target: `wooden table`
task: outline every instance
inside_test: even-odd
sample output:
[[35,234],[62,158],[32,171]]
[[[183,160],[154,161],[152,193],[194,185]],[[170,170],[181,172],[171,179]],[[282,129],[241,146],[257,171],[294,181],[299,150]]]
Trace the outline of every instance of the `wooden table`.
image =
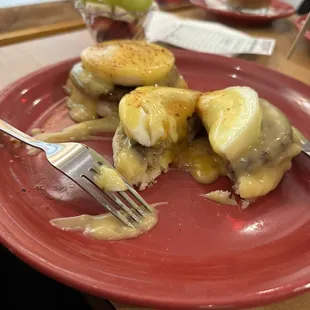
[[[93,42],[86,30],[82,30],[74,32],[7,46],[0,48],[0,88],[2,88],[23,75],[47,65],[79,55],[81,51]],[[275,50],[272,56],[242,56],[242,58],[258,63],[291,76],[309,85],[310,85],[310,43],[305,40],[298,46],[294,54],[290,60],[286,60],[285,57],[293,40],[297,33],[292,21],[298,17],[294,17],[276,22],[273,26],[262,28],[251,29],[239,28],[252,35],[259,36],[273,37],[277,39]],[[257,308],[256,310],[310,310],[310,294],[306,294],[297,298],[282,303],[264,307]],[[189,9],[177,13],[181,16],[201,19],[206,18],[205,13],[197,9]],[[89,298],[95,309],[104,309],[99,299]],[[134,307],[123,305],[117,305],[117,309],[134,309]],[[213,17],[207,16],[208,20]]]
[[[84,23],[80,15],[74,6],[74,2],[71,0],[47,0],[42,3],[38,0],[33,4],[18,6],[3,6],[3,0],[0,3],[0,46],[11,44],[27,40],[46,36],[58,33],[62,33],[79,29],[84,27]],[[182,3],[178,2],[178,4],[172,2],[168,5],[160,5],[161,9],[170,11],[182,8],[186,8],[191,6],[191,3],[187,0],[183,0]],[[4,3],[16,3],[16,1],[8,0],[4,1]]]
[[22,41],[32,39],[49,35],[83,28],[84,24],[79,12],[74,8],[73,1],[64,1],[40,3],[39,0],[37,4],[5,7],[0,8],[0,46],[11,44]]
[[[0,67],[8,70],[0,70],[0,88],[2,88],[16,79],[32,71],[49,64],[79,55],[82,49],[93,43],[93,42],[85,29],[65,34],[52,36],[46,38],[0,47]],[[272,56],[262,56],[250,55],[240,57],[266,66],[291,76],[309,85],[310,83],[310,43],[305,38],[299,45],[290,60],[286,60],[286,55],[297,33],[293,22],[297,17],[295,16],[288,19],[280,20],[274,23],[273,27],[257,28],[252,29],[238,28],[252,35],[259,36],[272,37],[277,39],[277,43],[274,52]],[[199,19],[204,19],[206,17],[204,12],[198,9],[189,9],[177,12],[179,16],[189,17]],[[207,16],[208,20],[213,18],[211,16]]]

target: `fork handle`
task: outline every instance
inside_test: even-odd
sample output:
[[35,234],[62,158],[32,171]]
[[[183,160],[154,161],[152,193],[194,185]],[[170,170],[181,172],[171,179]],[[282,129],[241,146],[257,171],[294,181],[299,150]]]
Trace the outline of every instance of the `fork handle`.
[[42,141],[37,140],[21,131],[11,125],[0,119],[0,130],[14,138],[15,138],[29,145],[34,147],[39,148],[47,152],[51,145]]

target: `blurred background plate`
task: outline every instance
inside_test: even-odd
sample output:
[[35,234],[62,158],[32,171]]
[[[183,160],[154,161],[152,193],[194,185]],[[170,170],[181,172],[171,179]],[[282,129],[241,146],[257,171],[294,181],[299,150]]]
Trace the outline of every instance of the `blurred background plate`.
[[[295,12],[295,8],[291,5],[287,3],[280,1],[276,0],[272,0],[272,3],[270,9],[271,14],[261,14],[263,15],[239,12],[238,10],[222,9],[214,7],[208,6],[205,0],[190,0],[192,4],[205,10],[215,15],[219,19],[226,22],[230,22],[244,24],[248,26],[251,25],[258,25],[267,24],[275,20],[293,15]],[[224,3],[226,3],[226,0],[218,0]]]

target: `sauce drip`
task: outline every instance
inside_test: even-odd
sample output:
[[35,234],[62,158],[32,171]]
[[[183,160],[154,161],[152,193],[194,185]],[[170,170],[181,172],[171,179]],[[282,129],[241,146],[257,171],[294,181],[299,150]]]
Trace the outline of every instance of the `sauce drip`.
[[236,183],[236,189],[238,193],[242,198],[251,200],[261,196],[265,195],[277,187],[286,171],[290,170],[292,165],[291,160],[301,152],[301,143],[299,139],[298,131],[292,127],[285,115],[275,107],[266,101],[261,99],[260,102],[263,114],[261,133],[258,140],[247,148],[246,153],[239,156],[238,160],[231,164]]
[[34,129],[33,134],[34,138],[46,142],[55,143],[68,142],[79,141],[83,141],[91,139],[96,139],[96,135],[106,133],[114,133],[119,123],[118,114],[114,114],[103,118],[97,119],[73,125],[65,128],[61,131],[57,132],[42,133],[38,133],[38,129]]
[[[82,215],[74,217],[60,218],[54,219],[50,221],[51,225],[65,231],[74,231],[81,232],[85,235],[95,239],[101,240],[112,241],[135,238],[149,231],[155,227],[158,221],[158,210],[154,210],[154,213],[149,212],[145,212],[145,216],[141,218],[141,223],[137,224],[135,228],[128,227],[122,223],[110,213],[106,214],[93,216],[89,215]],[[161,202],[152,204],[151,206],[155,207],[167,204],[167,202]]]
[[238,206],[237,202],[235,198],[229,191],[217,190],[215,191],[213,191],[206,194],[202,194],[199,196],[206,198],[219,204],[235,206]]
[[214,182],[221,176],[227,176],[227,169],[223,161],[212,149],[210,145],[207,136],[202,138],[195,139],[180,146],[176,153],[177,155],[175,163],[178,167],[185,170],[189,172],[196,181],[203,184],[210,184]]
[[98,117],[97,112],[97,105],[98,99],[90,96],[78,89],[69,79],[67,83],[67,88],[69,89],[70,95],[66,103],[69,110],[69,115],[72,120],[79,123],[99,118]]
[[128,189],[125,183],[116,170],[111,168],[104,165],[96,169],[97,173],[94,176],[94,181],[97,186],[103,190],[107,192],[120,191],[125,191]]

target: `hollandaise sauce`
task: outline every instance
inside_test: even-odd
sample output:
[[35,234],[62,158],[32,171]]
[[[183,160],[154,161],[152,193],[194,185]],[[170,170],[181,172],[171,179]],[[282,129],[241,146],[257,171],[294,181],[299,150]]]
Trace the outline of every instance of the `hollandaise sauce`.
[[180,168],[185,170],[189,172],[196,181],[203,184],[210,184],[214,182],[221,176],[227,176],[227,169],[223,160],[212,149],[206,136],[183,144],[178,148],[175,164]]
[[[141,224],[136,224],[134,228],[125,225],[110,213],[93,216],[89,215],[82,215],[74,217],[60,218],[54,219],[50,221],[51,225],[65,231],[72,231],[81,232],[85,235],[92,238],[101,240],[112,241],[135,238],[149,231],[155,227],[158,221],[159,215],[159,211],[155,209],[153,213],[149,212],[145,212],[145,216],[141,217]],[[152,204],[151,206],[155,207],[167,204],[167,202],[161,202]]]
[[79,141],[83,141],[91,139],[96,139],[96,135],[107,133],[113,133],[116,129],[119,123],[119,119],[117,114],[113,114],[104,118],[97,119],[80,123],[64,128],[62,131],[56,132],[41,133],[37,128],[33,133],[34,138],[46,142],[55,143],[68,142]]

